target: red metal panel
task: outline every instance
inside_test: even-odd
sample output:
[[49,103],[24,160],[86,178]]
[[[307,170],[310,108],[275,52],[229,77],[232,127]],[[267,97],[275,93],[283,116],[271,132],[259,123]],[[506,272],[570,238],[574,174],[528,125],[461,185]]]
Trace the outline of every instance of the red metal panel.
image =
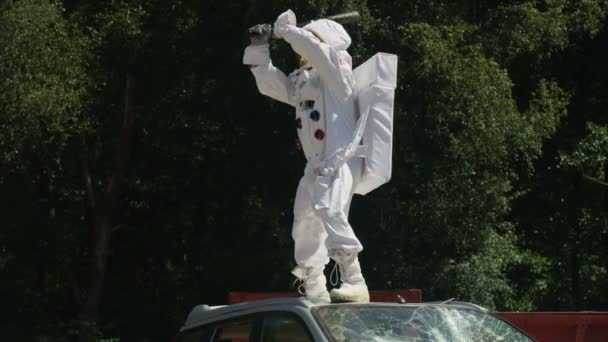
[[540,342],[604,342],[608,341],[608,312],[523,312],[519,313],[509,312],[498,312],[497,315],[502,317],[520,328],[536,339]]
[[[422,300],[422,294],[420,289],[408,289],[406,290],[396,290],[370,291],[370,300],[374,302],[396,302],[398,294],[409,303],[420,303]],[[257,292],[259,293],[251,292],[229,292],[228,297],[228,304],[232,304],[257,300],[271,298],[298,297],[302,296],[296,292]]]
[[422,303],[422,293],[420,289],[408,289],[406,290],[386,290],[382,291],[378,290],[374,290],[370,291],[370,301],[375,302],[397,302],[397,295],[401,296],[406,302],[411,303]]
[[229,292],[228,297],[228,304],[233,304],[252,301],[271,298],[299,297],[301,295],[296,292]]

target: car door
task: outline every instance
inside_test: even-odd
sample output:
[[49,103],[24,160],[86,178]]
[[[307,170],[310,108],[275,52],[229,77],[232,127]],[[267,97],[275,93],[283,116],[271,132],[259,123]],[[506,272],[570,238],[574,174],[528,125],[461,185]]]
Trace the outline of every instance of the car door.
[[175,342],[244,342],[257,341],[256,337],[257,333],[256,328],[259,325],[257,316],[252,315],[247,317],[233,318],[226,320],[207,324],[181,332]]
[[259,333],[259,342],[314,342],[314,340],[311,333],[303,320],[293,313],[281,312],[265,313],[261,319]]
[[176,340],[178,342],[315,342],[313,336],[308,327],[298,315],[288,312],[265,312],[252,315],[215,322],[181,332]]

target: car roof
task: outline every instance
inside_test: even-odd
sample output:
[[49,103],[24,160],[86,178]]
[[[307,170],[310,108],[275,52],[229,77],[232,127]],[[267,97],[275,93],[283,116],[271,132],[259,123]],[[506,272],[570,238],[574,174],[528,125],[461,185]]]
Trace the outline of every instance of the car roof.
[[272,307],[283,307],[287,306],[294,307],[299,307],[305,309],[309,309],[313,307],[347,305],[360,305],[383,306],[406,306],[410,307],[429,306],[464,307],[480,311],[488,311],[477,305],[465,302],[448,301],[442,302],[414,303],[403,304],[399,303],[376,302],[364,303],[351,303],[315,304],[303,297],[298,298],[274,298],[257,300],[253,301],[221,306],[197,305],[192,309],[185,322],[185,326],[189,326],[194,324],[221,316],[234,314],[240,311],[248,311],[256,309],[272,309]]
[[230,314],[242,311],[272,306],[292,306],[305,308],[309,308],[316,305],[311,302],[302,297],[303,298],[275,298],[258,300],[254,301],[222,306],[218,306],[198,305],[193,308],[187,318],[185,325],[189,325],[194,323],[200,321],[223,315]]

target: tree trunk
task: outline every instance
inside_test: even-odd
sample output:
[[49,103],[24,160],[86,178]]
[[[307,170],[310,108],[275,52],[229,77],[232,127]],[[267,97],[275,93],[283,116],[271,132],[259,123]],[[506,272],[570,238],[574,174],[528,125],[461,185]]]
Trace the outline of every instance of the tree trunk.
[[80,322],[79,341],[84,342],[95,342],[98,333],[97,326],[98,316],[107,268],[108,250],[116,216],[115,209],[119,207],[119,199],[124,187],[124,180],[129,162],[132,130],[134,121],[133,100],[133,77],[129,73],[126,77],[125,90],[125,106],[121,118],[121,125],[119,131],[119,136],[114,156],[111,175],[106,187],[100,191],[96,191],[93,180],[93,176],[89,166],[89,154],[86,135],[82,135],[80,155],[84,189],[86,194],[87,217],[91,217],[89,226],[91,239],[88,254],[90,258],[88,281],[81,306],[79,318]]
[[80,342],[89,342],[95,340],[99,304],[102,293],[107,265],[107,250],[109,242],[110,233],[107,217],[96,217],[94,237],[90,248],[92,252],[89,280],[89,285],[86,291],[86,296],[81,308],[80,319]]

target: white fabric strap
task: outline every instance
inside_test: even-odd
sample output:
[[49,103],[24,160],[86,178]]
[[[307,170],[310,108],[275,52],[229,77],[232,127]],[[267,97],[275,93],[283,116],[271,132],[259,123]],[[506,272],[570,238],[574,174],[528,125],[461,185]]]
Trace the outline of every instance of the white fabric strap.
[[360,145],[369,114],[369,108],[366,108],[366,110],[359,118],[353,141],[344,149],[340,149],[332,156],[321,162],[318,168],[321,172],[321,175],[325,175],[329,173],[333,173],[349,161],[354,156],[364,157],[367,146],[365,145]]
[[336,286],[339,284],[340,278],[340,271],[339,264],[336,262],[335,262],[331,272],[330,275],[330,283],[332,286]]

